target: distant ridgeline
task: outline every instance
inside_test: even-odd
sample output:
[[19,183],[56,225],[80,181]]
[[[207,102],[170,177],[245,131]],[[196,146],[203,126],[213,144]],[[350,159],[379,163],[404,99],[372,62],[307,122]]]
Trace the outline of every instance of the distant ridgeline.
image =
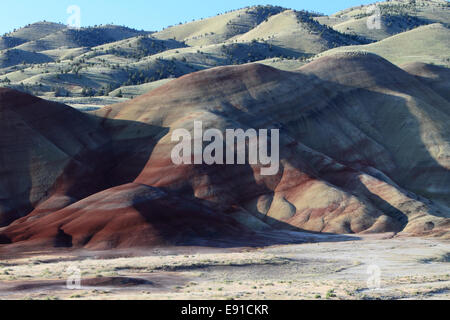
[[[231,11],[212,17],[168,27],[158,32],[140,31],[121,26],[103,25],[78,29],[69,28],[62,24],[47,22],[38,22],[4,35],[0,40],[0,85],[52,99],[79,98],[79,103],[87,103],[94,96],[116,99],[130,98],[158,87],[162,80],[167,80],[197,71],[219,66],[261,63],[285,70],[295,70],[320,55],[333,53],[337,51],[368,51],[379,55],[396,64],[422,62],[448,66],[450,6],[448,2],[443,0],[426,1],[392,1],[377,3],[378,11],[369,5],[350,8],[328,16],[313,12],[293,10],[276,6],[255,6]],[[376,12],[380,13],[380,29],[368,29],[367,22]],[[414,54],[405,54],[405,47],[412,49]],[[431,24],[439,24],[434,30],[425,27]]]

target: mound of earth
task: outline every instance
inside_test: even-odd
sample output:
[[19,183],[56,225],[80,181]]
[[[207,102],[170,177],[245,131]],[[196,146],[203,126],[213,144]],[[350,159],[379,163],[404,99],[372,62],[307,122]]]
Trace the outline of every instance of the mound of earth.
[[450,62],[448,54],[450,47],[450,29],[445,25],[438,23],[422,26],[409,31],[398,34],[377,42],[365,45],[351,46],[346,46],[332,49],[319,54],[319,56],[332,55],[341,52],[353,52],[364,51],[379,55],[384,58],[397,65],[419,62],[423,63],[440,65],[448,67]]
[[109,157],[102,158],[103,151],[107,146],[110,140],[106,133],[92,117],[82,113],[62,104],[46,101],[33,96],[10,89],[0,88],[0,148],[1,152],[0,163],[0,226],[6,226],[15,220],[28,214],[41,202],[53,196],[52,209],[63,207],[77,199],[81,199],[90,193],[97,192],[105,187],[102,179],[93,178],[102,172],[102,161],[107,162]]
[[427,83],[428,86],[431,86],[434,91],[438,93],[448,101],[450,101],[450,69],[440,66],[433,65],[417,62],[413,63],[410,63],[400,66],[409,73],[415,75],[418,79],[420,81]]
[[39,247],[83,247],[91,249],[101,249],[141,247],[170,244],[182,244],[197,237],[217,239],[227,236],[241,237],[240,235],[249,231],[231,218],[215,213],[194,199],[188,200],[167,193],[157,188],[139,184],[131,183],[103,191],[82,200],[61,210],[47,214],[32,214],[21,219],[8,228],[4,234],[13,243],[20,243],[26,241],[28,245]]
[[[38,203],[32,212],[0,231],[2,242],[11,246],[115,248],[191,243],[201,239],[237,239],[244,236],[251,238],[260,232],[283,229],[338,233],[402,232],[419,235],[427,234],[448,237],[450,212],[450,140],[449,117],[450,103],[429,83],[373,54],[345,53],[320,58],[294,72],[288,72],[257,64],[215,68],[183,76],[132,100],[100,109],[89,116],[72,110],[73,118],[84,117],[86,126],[90,124],[101,142],[84,141],[83,145],[99,158],[76,156],[81,166],[51,171],[58,178],[57,188],[49,188],[47,197]],[[176,143],[171,138],[175,129],[186,129],[193,135],[194,121],[202,121],[204,130],[215,128],[223,132],[227,129],[280,129],[279,149],[280,153],[279,171],[274,175],[263,175],[261,164],[229,165],[186,164],[177,166],[171,160],[171,152]],[[46,130],[59,136],[58,145],[78,145],[80,138],[76,121],[61,120],[45,125]],[[88,195],[65,204],[60,203],[60,199],[68,196],[70,189],[58,186],[74,183],[71,175],[83,177],[104,191],[90,191]],[[23,97],[44,105],[35,109],[35,113],[46,114],[49,103],[27,96]],[[84,158],[95,171],[89,176],[83,169]],[[46,164],[54,153],[42,153],[42,162]],[[63,115],[67,107],[51,103]],[[17,172],[10,176],[10,183],[20,180]],[[1,167],[8,171],[17,161]],[[0,132],[15,132],[20,125]],[[21,140],[16,146],[29,145]],[[100,170],[94,165],[99,162],[103,164]],[[46,132],[46,139],[55,137]],[[33,150],[34,143],[25,150]]]

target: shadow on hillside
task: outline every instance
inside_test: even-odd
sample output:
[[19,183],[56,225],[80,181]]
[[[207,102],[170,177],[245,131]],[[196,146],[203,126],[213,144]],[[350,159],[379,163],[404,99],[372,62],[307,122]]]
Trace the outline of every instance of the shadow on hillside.
[[[128,183],[133,182],[143,169],[148,161],[155,145],[161,137],[165,135],[169,129],[134,121],[118,120],[108,120],[107,124],[99,118],[94,117],[99,122],[103,123],[102,128],[109,141],[99,149],[95,150],[89,150],[79,154],[66,168],[66,172],[55,184],[54,189],[60,190],[73,199],[80,200],[96,193],[110,188]],[[65,184],[63,180],[72,181],[73,184],[62,190],[57,186]]]
[[[423,130],[416,115],[412,112],[405,99],[385,93],[377,92],[364,89],[347,87],[333,83],[325,82],[324,85],[335,88],[340,93],[331,98],[327,106],[319,112],[312,112],[303,114],[300,120],[295,120],[287,124],[287,128],[299,126],[299,122],[308,124],[308,133],[303,132],[299,135],[294,132],[290,132],[295,139],[351,168],[354,175],[359,171],[391,184],[390,179],[401,187],[401,191],[410,198],[420,201],[427,205],[433,204],[428,199],[450,203],[450,196],[439,191],[450,185],[450,170],[442,166],[429,152],[427,147],[422,140]],[[358,179],[353,179],[350,184],[336,176],[320,172],[331,183],[352,193],[352,190],[359,190],[379,209],[398,222],[397,231],[401,231],[408,222],[408,212],[403,212],[372,192]],[[368,138],[362,145],[356,140],[352,148],[337,150],[330,144],[322,142],[328,141],[327,132],[323,130],[330,125],[334,128],[340,128],[345,124],[351,125]],[[382,147],[396,166],[390,170],[384,166],[383,159],[379,159],[368,154],[367,150],[376,150],[375,145]],[[401,83],[394,89],[412,96],[417,96],[419,101],[428,93]],[[421,111],[432,119],[439,120],[436,110],[422,108],[419,103]],[[438,210],[429,206],[431,215],[439,217],[445,216]],[[391,132],[384,132],[376,129],[392,126],[395,120],[395,126]],[[369,168],[375,168],[382,172],[381,176],[373,173]],[[438,110],[440,106],[431,105]],[[360,122],[364,118],[368,123]],[[440,114],[445,117],[445,111]],[[384,121],[386,126],[380,124]]]
[[[323,108],[311,108],[310,101],[302,102],[301,88],[292,93],[287,102],[277,106],[278,110],[291,112],[288,118],[278,118],[274,108],[252,114],[251,108],[245,112],[230,104],[225,106],[225,110],[216,113],[240,124],[245,128],[261,122],[261,117],[267,117],[266,123],[280,124],[280,134],[334,159],[347,167],[337,170],[326,167],[316,168],[318,153],[293,157],[292,151],[286,148],[280,149],[280,158],[289,160],[309,175],[327,182],[358,197],[366,199],[395,222],[390,231],[402,231],[408,222],[408,212],[403,212],[367,188],[357,177],[360,172],[370,173],[367,168],[379,168],[383,165],[363,151],[371,144],[375,143],[383,147],[392,156],[396,169],[389,171],[379,169],[397,184],[426,197],[445,196],[437,194],[428,194],[418,187],[431,176],[444,185],[450,183],[450,172],[432,157],[421,139],[422,131],[419,121],[402,99],[384,93],[346,86],[298,73],[282,73],[294,78],[291,81],[310,82],[327,89],[321,92],[328,94],[319,98],[326,101]],[[232,215],[240,210],[240,204],[264,194],[270,194],[272,189],[257,181],[250,165],[234,165],[212,166],[200,165],[193,168],[208,177],[216,193],[207,200],[199,200],[191,186],[187,183],[181,189],[183,194],[175,193],[183,206],[172,207],[173,211],[167,211],[167,205],[158,204],[135,206],[146,220],[160,228],[162,237],[179,245],[199,245],[220,247],[255,246],[312,241],[341,241],[358,240],[357,236],[322,234],[307,233],[303,239],[304,230],[263,215],[255,217],[284,231],[256,232],[236,220]],[[100,152],[94,152],[87,158],[92,160],[90,171],[79,173],[77,163],[68,174],[73,174],[77,183],[69,188],[68,194],[75,197],[86,196],[117,185],[132,182],[141,172],[147,163],[157,142],[167,133],[169,129],[134,121],[97,119],[112,141]],[[356,144],[352,150],[342,150],[329,147],[330,133],[324,130],[325,126],[339,127],[344,120],[369,138],[362,147]],[[370,129],[377,126],[377,121],[390,121],[392,117],[398,119],[398,125],[393,129],[395,137],[389,137],[383,131],[375,135]],[[392,147],[389,139],[399,138],[407,144],[415,146],[414,152],[401,152],[399,159],[393,147],[405,147],[401,145]],[[417,156],[421,157],[420,166],[403,172],[399,164],[414,161]],[[414,95],[415,88],[409,88],[407,84],[384,84],[392,85],[401,92]],[[263,101],[249,96],[253,105],[274,103],[274,101]],[[358,123],[353,116],[365,114],[368,123]],[[271,184],[276,185],[281,177],[273,176]],[[297,130],[303,126],[307,126],[307,130]],[[387,107],[381,103],[388,100]],[[317,235],[316,239],[307,235]],[[388,180],[377,176],[380,180]],[[378,112],[383,113],[381,118]]]
[[[265,215],[244,211],[240,204],[250,199],[272,192],[271,190],[259,184],[255,181],[252,168],[248,165],[229,165],[225,166],[215,165],[193,165],[194,170],[210,177],[211,190],[219,193],[211,200],[198,199],[192,187],[187,183],[172,193],[172,197],[180,198],[180,207],[173,207],[168,212],[168,203],[163,201],[148,203],[141,203],[135,207],[147,221],[159,231],[159,236],[166,240],[168,244],[173,244],[179,246],[200,246],[221,248],[254,247],[312,242],[335,242],[360,240],[359,236],[312,232],[294,226]],[[266,224],[268,229],[258,230],[251,222],[247,224],[236,218],[238,213],[250,216]],[[242,179],[229,179],[236,176]],[[239,195],[234,197],[229,195]]]
[[[404,229],[408,222],[408,218],[406,214],[399,210],[383,199],[369,190],[357,177],[359,171],[352,168],[351,164],[347,163],[341,159],[337,159],[331,155],[322,151],[322,153],[327,155],[343,164],[348,165],[347,172],[340,172],[335,176],[326,172],[320,172],[309,166],[313,159],[300,159],[294,154],[290,148],[282,148],[283,142],[280,142],[280,159],[290,159],[292,164],[307,174],[320,180],[324,180],[329,183],[351,194],[356,194],[368,198],[372,204],[379,209],[385,214],[393,219],[394,223],[391,231],[399,232]],[[254,188],[259,191],[248,197],[244,202],[262,195],[273,194],[271,190],[263,187],[254,180],[253,171],[249,170],[248,174],[227,172],[230,166],[226,166],[223,170],[217,170],[218,174],[212,175],[211,182],[220,183],[221,179],[238,176],[240,179],[235,181],[235,185],[229,188],[229,193],[245,194],[244,190]],[[226,111],[228,115],[234,114],[234,120],[241,124],[244,129],[251,123],[252,117],[241,110],[236,109],[232,112]],[[262,214],[257,217],[271,225],[285,229],[299,231],[306,231]],[[290,125],[286,124],[280,123],[280,137],[285,136],[295,137],[295,133],[289,129]],[[348,177],[348,175],[354,176],[351,178],[352,185],[348,186],[349,180],[342,180],[343,173]],[[271,185],[276,186],[281,178],[281,174],[272,178],[279,181],[272,181]],[[252,181],[242,181],[243,177],[252,177]],[[352,229],[348,228],[348,234],[353,233]],[[296,137],[297,142],[305,139]],[[318,115],[312,112],[311,116],[315,117]],[[318,149],[313,146],[308,146],[316,150]],[[279,122],[275,118],[274,123]],[[318,121],[319,126],[323,123]],[[281,165],[279,171],[283,170]],[[238,189],[243,187],[243,191]],[[323,114],[327,114],[325,110]]]
[[[292,99],[285,102],[276,113],[270,108],[265,109],[264,105],[271,105],[270,92],[258,101],[251,96],[247,99],[254,99],[253,104],[257,109],[253,115],[251,109],[245,113],[239,108],[230,104],[222,111],[215,111],[217,116],[225,116],[241,124],[243,128],[254,122],[255,117],[266,118],[265,123],[270,123],[275,127],[280,128],[280,136],[291,136],[295,141],[321,153],[347,166],[348,174],[355,176],[349,186],[349,181],[341,178],[343,172],[334,175],[325,171],[321,172],[310,167],[307,159],[299,159],[298,164],[310,174],[318,177],[347,192],[368,198],[372,204],[395,221],[395,231],[402,231],[408,222],[408,212],[403,212],[369,190],[357,177],[359,171],[372,176],[371,167],[379,169],[388,179],[380,175],[374,176],[390,184],[390,179],[403,188],[404,192],[413,199],[420,201],[424,200],[408,191],[413,191],[418,195],[437,200],[445,199],[450,203],[448,195],[436,193],[428,193],[423,187],[433,180],[438,187],[450,184],[450,170],[442,166],[429,153],[421,138],[422,132],[419,121],[411,111],[405,100],[389,94],[356,87],[347,86],[321,79],[313,75],[307,75],[296,72],[290,74],[291,80],[300,83],[314,83],[324,88],[322,97],[316,97],[311,101],[302,101],[301,89],[297,92],[292,92]],[[368,138],[365,145],[360,145],[355,141],[352,149],[335,149],[330,143],[330,131],[324,130],[328,125],[339,130],[343,124],[356,128]],[[429,93],[420,87],[409,87],[409,83],[384,83],[385,76],[375,79],[375,84],[392,89],[414,96],[418,95],[419,101]],[[367,154],[364,149],[375,145],[384,147],[387,155],[392,157],[396,167],[394,170],[384,170],[383,162]],[[379,132],[373,133],[381,121],[391,122],[394,117],[398,122],[392,133]],[[415,79],[404,71],[392,65],[393,71],[414,84]],[[420,165],[403,170],[406,165],[415,161],[417,156],[421,157]],[[405,148],[402,153],[396,151],[405,145],[412,145],[414,152],[410,152]],[[444,216],[439,210],[431,208],[430,214],[440,217]],[[280,158],[288,158],[290,150],[280,150]],[[284,108],[290,109],[291,116],[283,118]],[[321,102],[325,101],[322,108],[314,108],[315,101]],[[421,110],[432,118],[437,116],[426,112],[431,110]],[[395,140],[404,142],[398,144],[390,143]],[[366,119],[368,123],[360,123],[361,119]],[[431,204],[425,198],[425,204]],[[384,114],[377,114],[381,109]],[[344,133],[343,138],[349,139]],[[306,92],[306,99],[310,92]],[[358,115],[364,116],[358,119]]]

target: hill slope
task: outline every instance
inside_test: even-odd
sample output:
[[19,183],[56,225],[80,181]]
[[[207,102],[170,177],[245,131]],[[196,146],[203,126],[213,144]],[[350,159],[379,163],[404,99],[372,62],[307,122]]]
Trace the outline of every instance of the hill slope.
[[[18,246],[49,246],[56,245],[105,249],[114,247],[145,246],[164,243],[198,243],[217,234],[228,239],[239,233],[255,238],[262,233],[282,228],[340,233],[407,232],[414,234],[431,234],[448,237],[450,213],[450,132],[448,126],[450,119],[450,104],[431,86],[374,54],[339,54],[321,58],[292,73],[257,64],[215,68],[190,74],[169,82],[133,100],[101,109],[95,113],[94,123],[101,124],[99,130],[107,135],[114,165],[103,169],[113,188],[103,187],[103,191],[59,209],[57,197],[52,193],[27,216],[18,220],[0,232],[1,237]],[[175,144],[171,139],[172,132],[180,127],[192,132],[194,120],[203,122],[204,129],[215,128],[223,132],[228,128],[280,128],[280,170],[273,176],[261,175],[262,164],[232,165],[173,165],[171,151]],[[190,231],[177,236],[173,232],[181,224]],[[66,189],[58,188],[58,194],[66,194]]]
[[[83,198],[87,193],[96,191],[97,182],[83,179],[96,170],[100,170],[91,157],[94,151],[99,151],[108,141],[106,134],[86,115],[64,105],[47,101],[9,89],[0,88],[0,149],[2,153],[0,169],[1,180],[0,185],[1,194],[0,203],[0,226],[4,226],[32,211],[39,202],[64,189],[61,195],[56,197],[53,208],[64,206],[73,201],[78,197]],[[96,157],[102,157],[99,152]]]
[[414,62],[430,63],[447,66],[450,66],[450,29],[442,24],[430,24],[432,25],[423,26],[407,32],[402,33],[372,44],[357,46],[348,46],[337,48],[322,53],[318,56],[325,56],[330,54],[334,54],[338,52],[348,52],[367,51],[381,56],[395,64],[399,65]]
[[29,25],[23,28],[19,29],[7,34],[0,38],[0,50],[14,47],[26,42],[31,41],[37,40],[56,32],[60,31],[66,28],[66,26],[62,24],[47,22],[38,22]]
[[447,1],[440,0],[424,1],[419,0],[415,1],[401,0],[383,2],[375,3],[379,10],[380,16],[381,28],[368,28],[367,23],[367,19],[375,14],[374,5],[368,5],[347,9],[339,12],[331,16],[329,20],[326,19],[318,20],[324,23],[330,22],[335,30],[345,33],[359,35],[372,40],[381,40],[396,34],[410,30],[422,25],[437,23],[449,24],[450,18],[450,8]]
[[318,23],[312,19],[312,15],[306,12],[300,12],[287,10],[274,16],[272,16],[266,21],[244,34],[230,39],[232,40],[249,42],[253,40],[264,40],[270,44],[290,49],[297,52],[302,52],[308,54],[315,54],[322,51],[339,46],[366,43],[363,39],[359,39],[356,37],[346,36]]
[[[378,3],[383,21],[381,30],[368,29],[366,22],[371,13],[367,11],[370,6],[361,6],[347,9],[330,16],[304,11],[298,11],[270,5],[248,7],[201,20],[183,23],[154,32],[139,31],[124,27],[109,25],[78,29],[67,29],[64,25],[45,22],[33,24],[0,38],[0,82],[5,86],[50,99],[65,97],[75,98],[87,105],[91,105],[92,97],[104,97],[104,105],[110,102],[109,94],[120,87],[139,86],[156,81],[175,78],[197,71],[214,67],[258,62],[285,70],[294,70],[303,65],[314,55],[338,48],[345,50],[366,50],[376,53],[397,64],[418,62],[448,65],[448,26],[450,19],[450,8],[444,0],[420,1],[402,1],[396,0]],[[382,39],[387,40],[373,43],[367,47],[361,46]],[[422,25],[440,26],[435,28]]]
[[33,41],[30,41],[19,46],[17,48],[24,50],[41,52],[42,51],[56,49],[62,47],[70,48],[85,47],[92,47],[140,35],[148,34],[145,32],[140,32],[136,30],[124,27],[109,25],[104,25],[106,26],[76,29],[67,28],[50,34],[46,36]]
[[232,37],[249,31],[272,15],[277,14],[285,10],[285,8],[269,6],[256,6],[233,11],[213,17],[170,27],[154,34],[154,36],[160,39],[174,39],[179,41],[183,41],[190,46],[196,46],[221,43]]

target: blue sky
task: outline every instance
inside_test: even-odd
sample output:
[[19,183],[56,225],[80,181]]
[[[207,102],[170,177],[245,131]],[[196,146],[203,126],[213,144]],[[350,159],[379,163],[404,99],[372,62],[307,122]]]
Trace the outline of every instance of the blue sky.
[[129,0],[43,0],[14,0],[4,4],[0,14],[0,35],[31,23],[44,20],[49,21],[66,23],[69,16],[66,9],[71,5],[78,5],[81,9],[81,26],[88,26],[112,23],[150,31],[159,30],[166,26],[211,16],[230,10],[258,4],[271,4],[299,10],[303,9],[316,11],[328,14],[350,7],[375,2],[375,0],[276,0],[270,1],[236,0],[219,1],[215,0]]

